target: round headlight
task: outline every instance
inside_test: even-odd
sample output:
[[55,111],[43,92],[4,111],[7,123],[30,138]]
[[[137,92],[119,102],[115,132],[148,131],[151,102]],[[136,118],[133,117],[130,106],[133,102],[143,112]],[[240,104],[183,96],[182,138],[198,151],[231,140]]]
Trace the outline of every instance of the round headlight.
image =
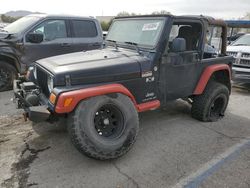
[[48,88],[49,92],[51,92],[54,86],[53,82],[53,78],[50,76],[49,75],[47,80]]

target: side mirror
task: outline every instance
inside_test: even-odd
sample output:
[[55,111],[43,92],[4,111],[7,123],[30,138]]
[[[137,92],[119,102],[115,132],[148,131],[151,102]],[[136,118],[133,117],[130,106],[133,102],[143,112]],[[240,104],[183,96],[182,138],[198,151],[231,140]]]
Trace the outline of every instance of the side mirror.
[[184,52],[186,49],[186,40],[183,38],[175,38],[172,42],[171,51],[174,52]]
[[44,38],[43,34],[37,33],[30,33],[28,34],[27,34],[26,38],[28,42],[35,43],[41,43],[43,40],[43,36]]

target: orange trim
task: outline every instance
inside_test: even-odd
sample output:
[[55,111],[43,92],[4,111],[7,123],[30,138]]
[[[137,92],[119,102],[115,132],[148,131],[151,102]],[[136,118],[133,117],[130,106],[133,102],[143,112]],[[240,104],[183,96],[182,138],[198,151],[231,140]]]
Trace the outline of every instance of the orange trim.
[[[121,93],[129,97],[130,97],[134,104],[136,104],[136,102],[134,96],[129,92],[127,88],[126,88],[120,84],[109,84],[111,85],[106,85],[89,88],[71,91],[63,93],[59,96],[55,110],[58,113],[68,113],[74,110],[74,109],[79,102],[84,99],[91,97],[108,94],[111,93]],[[65,107],[64,104],[64,103],[67,98],[73,98],[73,100],[69,106]]]
[[153,110],[159,107],[160,107],[160,102],[159,100],[155,100],[153,101],[152,101],[140,104],[136,106],[138,111],[139,112],[143,112],[149,110]]
[[[72,91],[66,92],[61,94],[58,99],[55,109],[55,112],[60,114],[61,113],[67,113],[72,112],[78,103],[82,100],[91,97],[108,94],[111,93],[121,93],[129,97],[132,101],[137,109],[138,112],[140,112],[152,109],[158,108],[160,105],[160,101],[157,100],[144,103],[138,105],[134,97],[127,88],[120,84],[108,84],[110,85],[106,85],[89,88]],[[65,102],[68,98],[72,98],[73,99],[69,106],[64,106]]]
[[217,71],[223,70],[227,70],[229,73],[230,79],[231,81],[231,71],[230,67],[226,64],[215,64],[217,65],[212,65],[207,67],[202,74],[198,83],[193,93],[194,95],[198,95],[202,94],[212,74]]
[[55,104],[56,100],[56,95],[53,93],[51,93],[49,99],[49,101],[53,104]]

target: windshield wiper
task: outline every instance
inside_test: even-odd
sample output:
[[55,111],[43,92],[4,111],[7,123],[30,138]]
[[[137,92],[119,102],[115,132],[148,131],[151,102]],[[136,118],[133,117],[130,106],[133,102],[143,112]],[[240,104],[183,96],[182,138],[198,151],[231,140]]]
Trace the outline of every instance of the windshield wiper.
[[112,43],[116,49],[117,51],[118,49],[117,42],[115,40],[111,40],[107,39],[109,40],[105,40]]
[[136,51],[140,54],[141,54],[139,47],[138,49],[138,44],[134,42],[125,42],[123,43],[129,44],[135,47]]

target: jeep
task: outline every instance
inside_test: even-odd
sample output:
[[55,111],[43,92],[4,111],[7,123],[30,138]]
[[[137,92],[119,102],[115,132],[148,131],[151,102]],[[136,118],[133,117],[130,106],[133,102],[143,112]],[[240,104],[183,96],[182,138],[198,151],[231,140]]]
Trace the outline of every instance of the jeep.
[[[23,108],[25,112],[25,117],[35,122],[42,121],[56,121],[61,118],[67,118],[67,128],[72,142],[79,151],[95,159],[104,160],[116,158],[126,153],[135,142],[139,129],[139,122],[138,113],[163,107],[171,100],[182,99],[189,101],[192,105],[191,113],[194,118],[206,122],[216,121],[224,116],[231,90],[231,66],[233,58],[226,55],[227,26],[224,21],[202,16],[147,15],[149,16],[118,17],[114,19],[106,38],[106,45],[103,49],[69,54],[38,60],[25,78],[15,79],[14,90],[15,100],[19,109]],[[209,51],[209,43],[206,31],[214,29],[220,38],[218,44],[221,49]]]
[[29,15],[22,18],[0,30],[0,92],[12,88],[12,84],[18,73],[22,74],[26,72],[29,65],[35,61],[42,58],[85,50],[90,50],[100,48],[103,42],[102,35],[102,31],[99,23],[96,19],[88,17],[64,16],[54,15],[39,14],[35,15]]

